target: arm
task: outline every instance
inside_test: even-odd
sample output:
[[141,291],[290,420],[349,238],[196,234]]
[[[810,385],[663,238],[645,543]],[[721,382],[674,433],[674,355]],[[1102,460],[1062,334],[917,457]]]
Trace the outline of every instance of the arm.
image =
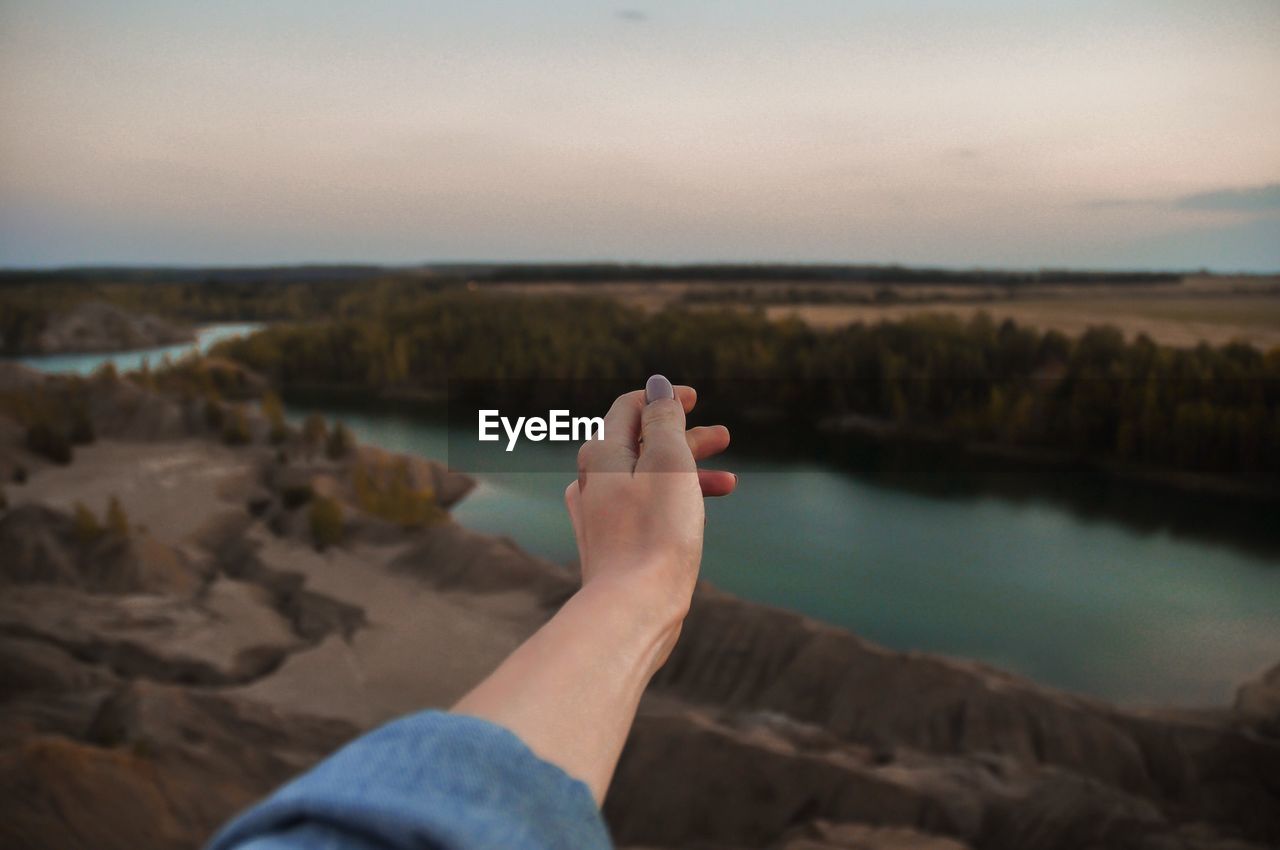
[[565,492],[582,562],[583,586],[560,611],[449,712],[419,712],[361,736],[232,821],[210,843],[211,850],[293,850],[305,847],[608,847],[610,842],[599,809],[646,684],[674,645],[695,584],[702,551],[703,496],[729,494],[737,482],[731,473],[695,469],[694,460],[723,451],[730,437],[723,427],[684,429],[684,415],[697,398],[692,389],[650,379],[649,399],[639,392],[620,397],[606,418],[606,440],[586,444],[579,458],[579,478]]
[[453,708],[453,712],[487,719],[512,731],[538,755],[586,783],[597,801],[603,800],[645,686],[675,645],[695,585],[701,557],[704,520],[702,496],[732,493],[737,479],[731,473],[697,469],[695,459],[721,452],[728,444],[728,431],[720,426],[685,431],[685,413],[693,407],[697,395],[688,387],[673,388],[666,379],[655,375],[644,390],[620,396],[605,418],[604,440],[586,443],[579,455],[579,478],[566,490],[566,501],[577,539],[584,584],[559,612]]

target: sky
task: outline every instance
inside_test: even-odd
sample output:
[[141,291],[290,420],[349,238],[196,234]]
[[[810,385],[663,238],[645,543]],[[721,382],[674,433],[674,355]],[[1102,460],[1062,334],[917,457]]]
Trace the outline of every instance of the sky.
[[842,262],[964,266],[1280,270],[1280,3],[1275,0],[1062,0],[742,0],[738,2],[436,2],[0,0],[0,266],[587,260],[662,262]]

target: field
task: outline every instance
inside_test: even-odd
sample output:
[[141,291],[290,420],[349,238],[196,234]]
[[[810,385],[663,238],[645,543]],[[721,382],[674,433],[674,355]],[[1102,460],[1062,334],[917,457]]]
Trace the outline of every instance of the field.
[[1160,343],[1189,348],[1203,341],[1214,345],[1243,340],[1266,351],[1280,345],[1280,295],[1199,295],[1177,297],[1140,296],[1037,298],[960,303],[939,302],[885,306],[842,304],[774,305],[766,309],[771,317],[794,315],[815,327],[832,328],[854,323],[901,319],[905,316],[927,312],[947,312],[967,317],[982,309],[998,321],[1009,317],[1019,324],[1076,335],[1092,326],[1108,324],[1118,327],[1130,338],[1143,333]]
[[815,283],[800,281],[685,282],[585,284],[577,282],[549,282],[483,285],[484,290],[524,294],[603,294],[652,311],[674,303],[702,309],[762,307],[771,318],[794,316],[816,328],[833,329],[857,322],[870,323],[895,320],[922,313],[950,313],[966,317],[983,310],[998,321],[1006,318],[1042,330],[1057,330],[1075,336],[1091,326],[1114,325],[1131,338],[1143,333],[1160,343],[1181,347],[1243,341],[1265,350],[1280,346],[1280,276],[1215,276],[1203,275],[1170,283],[1073,285],[958,285],[950,282],[878,285],[866,283]]

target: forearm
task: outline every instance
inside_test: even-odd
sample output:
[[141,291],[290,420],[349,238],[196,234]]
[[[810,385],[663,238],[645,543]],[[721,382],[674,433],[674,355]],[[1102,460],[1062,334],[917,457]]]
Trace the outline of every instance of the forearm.
[[457,713],[476,716],[504,726],[520,737],[535,753],[586,783],[597,801],[602,801],[636,712],[641,694],[674,645],[687,605],[624,580],[599,579],[586,585],[549,621],[452,709]]

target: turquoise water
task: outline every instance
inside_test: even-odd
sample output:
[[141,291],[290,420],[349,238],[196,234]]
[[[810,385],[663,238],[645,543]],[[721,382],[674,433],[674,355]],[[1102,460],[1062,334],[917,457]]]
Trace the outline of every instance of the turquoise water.
[[164,359],[176,360],[194,350],[206,351],[219,341],[249,334],[261,326],[257,323],[238,323],[210,325],[198,329],[194,342],[134,351],[105,354],[65,354],[37,355],[15,358],[18,362],[46,372],[64,374],[89,374],[106,361],[112,362],[120,372],[140,369],[146,361],[153,367],[159,366]]
[[[768,461],[732,455],[720,464],[741,474],[738,493],[709,503],[703,577],[743,597],[807,613],[898,649],[924,650],[977,658],[1052,685],[1128,703],[1200,706],[1226,703],[1240,682],[1280,659],[1280,562],[1236,545],[1135,527],[1105,516],[1085,516],[1047,498],[1053,481],[1039,482],[1046,496],[929,495],[809,461]],[[575,474],[575,449],[569,445],[537,444],[564,473],[486,474],[454,514],[467,527],[508,536],[531,551],[561,563],[574,557],[573,538],[561,501],[564,486]],[[449,456],[445,424],[425,416],[290,405],[293,417],[316,409],[347,423],[362,441],[438,459]],[[106,359],[139,362],[136,354],[54,359],[63,370],[87,372]],[[224,327],[205,329],[201,346],[236,330]]]
[[[719,464],[740,473],[739,491],[731,497],[709,501],[703,576],[720,587],[750,599],[806,613],[896,648],[926,650],[977,658],[1052,685],[1128,703],[1200,706],[1227,703],[1240,683],[1280,659],[1280,563],[1222,543],[1201,542],[1161,531],[1139,531],[1113,520],[1083,517],[1040,499],[934,497],[892,488],[823,465],[736,457]],[[564,473],[485,474],[476,489],[453,513],[467,527],[510,537],[529,550],[561,563],[576,556],[571,528],[561,502],[564,486],[574,477],[576,447],[543,443],[536,448],[558,458]],[[311,408],[343,420],[360,439],[393,450],[442,459],[449,455],[445,424],[422,416]]]

